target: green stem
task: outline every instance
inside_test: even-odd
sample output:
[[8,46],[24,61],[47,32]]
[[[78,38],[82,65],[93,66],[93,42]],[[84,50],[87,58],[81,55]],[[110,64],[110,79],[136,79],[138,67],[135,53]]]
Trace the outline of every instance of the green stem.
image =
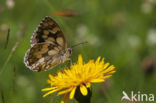
[[8,57],[7,58],[7,59],[2,67],[1,71],[0,72],[0,76],[2,74],[4,70],[12,56],[19,43],[20,42],[16,42],[16,43],[13,47]]

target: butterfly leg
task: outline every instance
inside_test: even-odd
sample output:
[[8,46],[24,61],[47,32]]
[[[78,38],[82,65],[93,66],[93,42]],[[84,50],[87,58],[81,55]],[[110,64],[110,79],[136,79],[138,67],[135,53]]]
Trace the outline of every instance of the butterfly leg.
[[67,61],[69,61],[70,65],[72,65],[72,61],[71,58],[68,58]]

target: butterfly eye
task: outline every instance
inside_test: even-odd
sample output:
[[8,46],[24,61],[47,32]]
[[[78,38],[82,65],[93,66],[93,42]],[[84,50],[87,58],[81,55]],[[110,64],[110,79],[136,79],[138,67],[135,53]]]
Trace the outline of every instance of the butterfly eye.
[[68,52],[71,56],[72,52],[72,49],[70,48],[68,48]]

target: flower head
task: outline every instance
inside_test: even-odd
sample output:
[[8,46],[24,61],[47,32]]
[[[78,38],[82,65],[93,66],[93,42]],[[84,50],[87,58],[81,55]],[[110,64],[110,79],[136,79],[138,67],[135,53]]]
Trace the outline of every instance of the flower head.
[[98,83],[106,81],[104,80],[106,79],[112,76],[112,75],[115,71],[114,68],[116,68],[112,65],[109,66],[109,63],[104,63],[104,58],[98,57],[96,61],[92,60],[91,59],[88,63],[84,63],[81,55],[79,55],[78,58],[78,62],[70,66],[70,70],[69,68],[63,68],[63,70],[56,73],[58,74],[56,75],[49,74],[49,78],[47,81],[50,86],[49,88],[45,88],[41,90],[44,91],[49,91],[42,96],[45,97],[50,94],[56,92],[58,92],[57,95],[64,95],[63,100],[61,103],[66,103],[66,102],[68,98],[73,99],[77,88],[79,87],[80,89],[81,94],[85,96],[89,93],[88,92],[87,87],[88,89],[91,85],[91,83]]

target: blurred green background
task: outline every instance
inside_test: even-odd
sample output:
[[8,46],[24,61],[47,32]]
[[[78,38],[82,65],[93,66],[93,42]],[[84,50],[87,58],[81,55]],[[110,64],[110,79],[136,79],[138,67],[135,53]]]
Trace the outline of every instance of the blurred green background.
[[[41,89],[47,87],[46,81],[49,73],[53,73],[62,67],[64,65],[58,66],[54,69],[44,72],[34,72],[28,69],[23,62],[25,53],[30,47],[30,38],[42,19],[46,16],[52,17],[60,26],[65,35],[68,43],[68,47],[80,42],[87,41],[90,43],[82,45],[75,48],[72,57],[71,57],[74,63],[77,59],[77,55],[82,54],[85,62],[91,59],[95,59],[99,56],[105,57],[105,60],[116,66],[116,73],[108,80],[104,83],[92,85],[92,103],[121,103],[122,91],[126,91],[130,95],[131,91],[149,94],[151,93],[156,95],[156,77],[155,73],[156,65],[156,1],[154,0],[83,0],[35,0],[0,0],[0,94],[0,103],[59,103],[62,97],[58,97],[54,94],[51,95],[43,99]],[[71,10],[78,15],[68,16],[59,16],[55,13],[65,10]],[[8,28],[10,28],[10,34],[7,48],[6,43]],[[77,103],[73,100],[68,103]],[[19,46],[14,44],[19,43]],[[65,63],[66,66],[69,63]]]

